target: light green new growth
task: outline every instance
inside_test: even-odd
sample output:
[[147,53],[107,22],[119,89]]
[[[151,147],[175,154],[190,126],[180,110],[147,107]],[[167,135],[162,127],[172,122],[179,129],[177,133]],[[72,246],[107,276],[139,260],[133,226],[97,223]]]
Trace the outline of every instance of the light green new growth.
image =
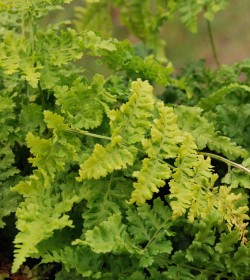
[[151,138],[142,140],[143,147],[148,157],[143,160],[142,165],[142,169],[133,173],[133,176],[139,180],[133,184],[135,189],[132,193],[130,203],[136,203],[139,205],[152,198],[153,194],[159,192],[158,188],[162,187],[166,184],[165,181],[171,177],[171,170],[167,163],[163,161],[170,158],[175,158],[177,155],[179,150],[178,145],[182,139],[180,131],[176,123],[176,117],[171,107],[165,107],[162,103],[158,103],[160,118],[155,120],[152,125],[150,136]]
[[176,169],[172,179],[169,183],[171,193],[169,196],[171,199],[170,205],[173,211],[173,218],[177,218],[187,213],[189,221],[193,222],[195,218],[203,217],[204,219],[214,209],[216,209],[222,220],[226,221],[228,229],[230,230],[234,227],[239,230],[240,234],[239,238],[243,244],[246,242],[246,227],[248,223],[244,222],[249,219],[247,206],[238,206],[242,196],[241,194],[236,195],[232,192],[230,187],[222,186],[218,187],[214,187],[214,184],[218,177],[217,174],[212,173],[212,167],[210,163],[210,158],[205,159],[202,155],[197,155],[197,147],[192,136],[188,135],[184,140],[179,155],[175,162]]
[[180,150],[180,152],[175,162],[176,167],[174,171],[173,178],[169,183],[171,193],[169,197],[171,198],[170,204],[173,211],[173,217],[176,218],[188,212],[188,217],[190,221],[194,221],[195,218],[201,216],[205,216],[206,210],[208,214],[209,212],[207,208],[211,199],[208,190],[212,189],[215,181],[218,177],[216,174],[212,174],[212,168],[209,157],[205,160],[202,156],[197,154],[197,147],[192,136],[188,134],[184,140]]
[[108,115],[110,119],[111,135],[111,143],[104,147],[100,144],[96,144],[93,153],[80,167],[79,176],[78,180],[89,179],[93,178],[96,179],[107,175],[115,170],[119,170],[133,164],[137,152],[137,148],[133,144],[140,142],[146,132],[150,127],[150,123],[149,118],[151,117],[154,106],[154,100],[152,90],[152,86],[150,86],[148,82],[145,82],[138,80],[132,83],[131,88],[132,94],[130,97],[128,102],[122,105],[120,109],[110,111]]

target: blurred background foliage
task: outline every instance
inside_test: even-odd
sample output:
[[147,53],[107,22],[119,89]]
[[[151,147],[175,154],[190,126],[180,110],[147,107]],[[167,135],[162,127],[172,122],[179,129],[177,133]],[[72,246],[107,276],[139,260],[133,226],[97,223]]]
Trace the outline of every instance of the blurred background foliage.
[[[250,57],[250,52],[249,48],[250,42],[250,34],[249,29],[250,19],[249,14],[250,8],[250,4],[249,0],[229,0],[226,8],[216,14],[211,23],[214,38],[219,60],[221,64],[232,64],[246,58]],[[173,62],[174,67],[178,70],[189,63],[203,59],[206,61],[206,65],[216,69],[216,66],[210,44],[209,40],[206,20],[201,15],[198,19],[197,27],[197,32],[190,32],[180,21],[177,13],[175,17],[165,23],[160,33],[165,45],[164,48],[168,59]],[[100,30],[98,30],[103,37],[113,36],[119,39],[129,39],[132,43],[137,44],[141,40],[130,32],[122,23],[120,19],[121,14],[118,8],[111,9],[112,19],[112,24],[109,19],[109,12],[107,9],[107,16],[103,13],[97,13],[94,7],[95,12],[83,15],[83,8],[86,4],[86,0],[76,0],[69,4],[65,5],[64,9],[52,12],[41,21],[44,26],[58,22],[65,19],[71,19],[72,23],[68,25],[76,24],[79,29],[84,29],[84,25],[89,24],[89,18],[93,21],[92,17],[96,17],[96,21],[99,21]],[[100,65],[90,58],[80,62],[88,66],[87,69],[91,74],[97,71],[105,72],[109,70]],[[123,0],[116,0],[113,2],[120,2]],[[84,19],[83,23],[79,18]],[[91,29],[91,25],[87,29]]]

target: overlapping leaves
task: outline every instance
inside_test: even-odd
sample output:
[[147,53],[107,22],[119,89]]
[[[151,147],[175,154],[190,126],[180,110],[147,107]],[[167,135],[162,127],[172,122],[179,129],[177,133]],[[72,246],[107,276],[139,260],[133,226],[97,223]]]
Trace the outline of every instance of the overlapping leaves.
[[120,109],[110,111],[108,115],[110,119],[111,135],[111,143],[104,147],[100,144],[96,144],[93,153],[81,166],[79,173],[79,180],[95,178],[96,179],[105,176],[115,170],[119,170],[133,164],[138,149],[133,145],[141,141],[145,133],[150,126],[150,121],[148,120],[152,115],[154,103],[152,88],[148,83],[140,80],[132,83],[132,94],[128,102],[122,105]]

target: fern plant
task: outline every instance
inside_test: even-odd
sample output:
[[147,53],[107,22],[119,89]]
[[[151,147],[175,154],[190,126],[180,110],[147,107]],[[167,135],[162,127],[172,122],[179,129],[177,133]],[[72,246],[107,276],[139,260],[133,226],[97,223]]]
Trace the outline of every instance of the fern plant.
[[[12,265],[12,274],[21,271],[24,265],[32,269],[55,267],[55,279],[246,279],[250,273],[249,229],[249,158],[248,119],[249,65],[248,61],[214,71],[198,66],[188,69],[179,77],[175,75],[173,66],[161,54],[158,47],[162,45],[158,33],[164,21],[168,20],[178,10],[181,14],[181,19],[190,29],[194,29],[197,15],[202,11],[208,20],[212,20],[214,13],[223,8],[226,1],[190,1],[185,5],[175,1],[113,1],[116,9],[121,8],[123,21],[134,34],[145,44],[146,55],[138,54],[138,49],[127,41],[122,41],[97,32],[107,10],[113,7],[111,1],[89,1],[85,7],[77,12],[77,29],[62,22],[43,28],[38,24],[41,17],[71,1],[6,1],[1,4],[0,17],[7,20],[0,32],[0,73],[1,77],[0,100],[0,187],[0,201],[1,253]],[[90,56],[103,62],[111,69],[105,76],[97,73],[91,78],[81,66],[81,60]],[[237,121],[242,120],[242,126],[236,131],[231,129],[237,109]],[[158,85],[165,88],[165,93],[159,98],[154,93],[154,88]],[[82,13],[87,16],[83,29],[79,23]],[[245,81],[238,80],[242,72],[248,76]],[[7,253],[3,243],[7,241],[11,249]],[[89,18],[90,12],[97,13],[93,18]],[[176,99],[170,103],[169,95]]]

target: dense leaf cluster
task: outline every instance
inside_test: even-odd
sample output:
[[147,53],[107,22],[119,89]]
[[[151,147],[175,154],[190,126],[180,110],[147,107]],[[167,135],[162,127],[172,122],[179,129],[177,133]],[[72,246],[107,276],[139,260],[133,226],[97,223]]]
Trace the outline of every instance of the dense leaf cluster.
[[[0,18],[8,20],[0,31],[0,225],[3,242],[6,235],[14,236],[11,257],[0,247],[0,253],[13,260],[12,273],[16,272],[31,260],[37,261],[39,267],[49,263],[57,268],[56,279],[126,279],[130,280],[157,279],[247,279],[250,273],[249,210],[250,160],[249,120],[250,62],[245,61],[213,71],[206,68],[202,62],[187,66],[179,76],[175,76],[173,67],[166,59],[162,52],[162,43],[158,33],[162,24],[177,12],[189,29],[195,30],[197,17],[201,12],[209,20],[226,4],[226,0],[208,1],[155,1],[122,0],[110,1],[88,1],[85,7],[77,10],[76,29],[67,27],[62,22],[42,30],[39,26],[39,18],[69,1],[18,0],[1,3]],[[147,52],[141,53],[127,41],[121,41],[109,37],[109,33],[99,28],[106,21],[107,9],[112,9],[113,5],[117,9],[121,9],[121,16],[128,29],[144,43]],[[111,69],[105,77],[98,73],[90,78],[80,66],[81,60],[91,56],[100,60]],[[159,98],[154,93],[154,88],[160,85],[165,90]],[[110,16],[107,21],[112,25]]]

